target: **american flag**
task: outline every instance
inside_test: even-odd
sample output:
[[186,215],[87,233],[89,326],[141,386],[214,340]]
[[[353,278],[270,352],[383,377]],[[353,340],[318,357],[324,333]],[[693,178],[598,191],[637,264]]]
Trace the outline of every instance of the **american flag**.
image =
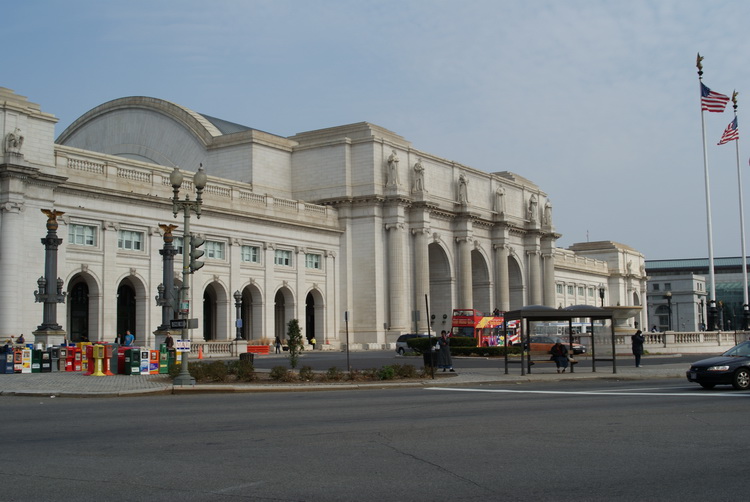
[[712,91],[701,82],[701,100],[702,110],[712,112],[723,112],[730,99],[728,96]]
[[727,126],[718,144],[719,145],[725,144],[730,141],[738,140],[739,138],[737,117],[735,117],[733,121]]

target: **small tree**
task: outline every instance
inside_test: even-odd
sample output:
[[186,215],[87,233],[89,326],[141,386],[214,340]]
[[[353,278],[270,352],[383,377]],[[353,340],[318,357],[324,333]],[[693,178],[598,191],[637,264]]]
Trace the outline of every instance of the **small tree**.
[[303,344],[301,330],[297,319],[291,319],[288,323],[287,339],[290,365],[293,369],[297,367],[298,360],[300,353],[303,349]]

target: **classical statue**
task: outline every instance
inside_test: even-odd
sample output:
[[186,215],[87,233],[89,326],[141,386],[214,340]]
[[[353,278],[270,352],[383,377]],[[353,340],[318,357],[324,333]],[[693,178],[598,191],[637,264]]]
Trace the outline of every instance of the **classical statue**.
[[496,189],[495,196],[495,205],[494,210],[499,214],[504,214],[505,210],[505,190],[501,185]]
[[391,155],[387,158],[388,168],[388,175],[387,179],[386,186],[399,186],[398,175],[398,169],[399,159],[396,150],[392,150]]
[[528,219],[534,223],[537,219],[537,213],[538,201],[536,195],[532,194],[529,200],[528,213]]
[[551,202],[548,198],[547,200],[544,207],[544,222],[543,220],[544,225],[551,226],[552,224],[552,206]]
[[420,158],[414,165],[414,179],[413,192],[421,192],[426,191],[424,185],[424,168]]
[[468,204],[468,189],[467,191],[468,180],[465,174],[461,173],[458,180],[458,200],[460,204],[464,205]]
[[20,133],[20,129],[15,128],[13,132],[7,134],[5,140],[5,152],[10,153],[19,153],[24,140],[24,138]]

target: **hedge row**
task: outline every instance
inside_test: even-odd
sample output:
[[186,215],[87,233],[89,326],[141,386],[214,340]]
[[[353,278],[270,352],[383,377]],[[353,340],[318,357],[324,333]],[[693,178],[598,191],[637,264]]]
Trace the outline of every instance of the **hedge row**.
[[[476,339],[469,337],[450,337],[450,350],[452,355],[471,356],[481,356],[488,357],[505,355],[505,348],[496,346],[482,347],[476,347]],[[408,339],[407,344],[411,348],[418,352],[423,353],[432,349],[430,348],[438,342],[434,336],[430,338],[424,337]],[[520,354],[520,347],[511,346],[508,351],[508,354]]]

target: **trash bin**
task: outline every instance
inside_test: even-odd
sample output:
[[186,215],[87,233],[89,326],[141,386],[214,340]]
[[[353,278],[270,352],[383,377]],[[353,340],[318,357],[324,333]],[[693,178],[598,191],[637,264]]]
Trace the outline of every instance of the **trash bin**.
[[252,364],[254,361],[254,353],[240,353],[240,361],[248,361]]
[[423,353],[424,366],[425,368],[430,367],[437,367],[438,354],[437,351],[431,350]]

